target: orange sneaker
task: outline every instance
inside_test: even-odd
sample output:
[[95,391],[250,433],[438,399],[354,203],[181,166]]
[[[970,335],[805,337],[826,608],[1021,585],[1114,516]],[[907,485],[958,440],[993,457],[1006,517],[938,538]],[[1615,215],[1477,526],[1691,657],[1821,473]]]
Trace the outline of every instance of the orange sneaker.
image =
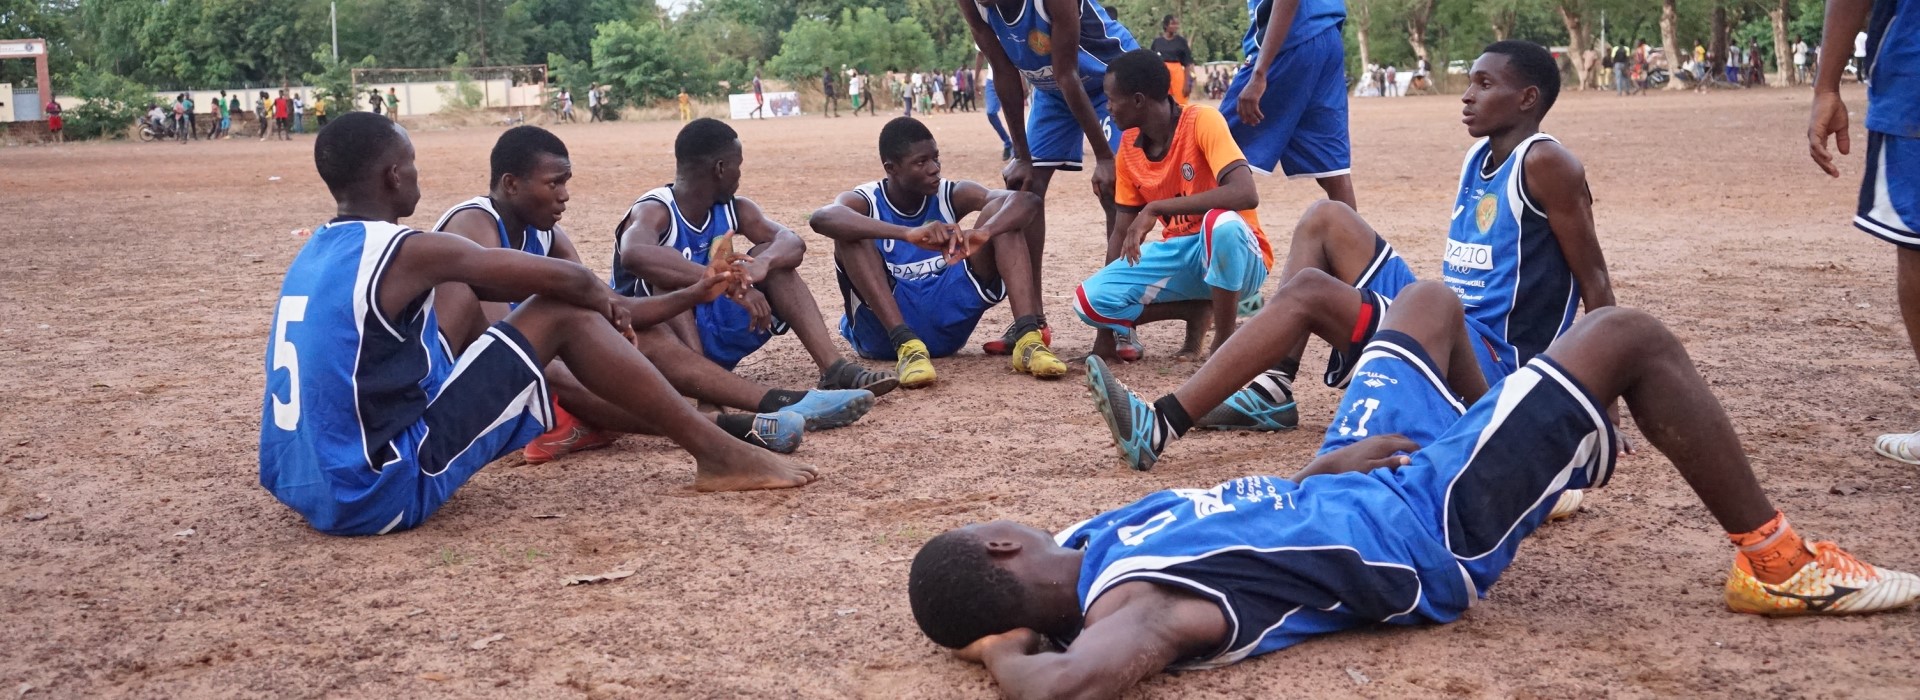
[[1865,613],[1906,608],[1920,600],[1920,577],[1908,573],[1883,569],[1860,561],[1831,542],[1816,542],[1810,548],[1815,557],[1786,581],[1776,584],[1762,583],[1753,574],[1751,565],[1744,553],[1736,553],[1735,565],[1726,583],[1725,599],[1729,609],[1736,612],[1776,616],[1817,614],[1828,615]]
[[525,447],[523,455],[526,462],[532,464],[545,463],[571,453],[603,448],[613,443],[618,434],[592,429],[555,403],[554,410],[554,424],[552,429],[536,438]]

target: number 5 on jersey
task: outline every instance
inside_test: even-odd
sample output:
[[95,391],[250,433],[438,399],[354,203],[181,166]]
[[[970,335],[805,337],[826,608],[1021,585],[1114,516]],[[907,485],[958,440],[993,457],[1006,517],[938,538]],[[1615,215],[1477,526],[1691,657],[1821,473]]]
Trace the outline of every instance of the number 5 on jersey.
[[283,430],[292,431],[297,429],[300,417],[299,363],[296,346],[287,339],[288,324],[303,321],[308,300],[307,296],[290,296],[281,298],[276,315],[271,370],[285,369],[288,373],[288,398],[283,403],[277,395],[272,398],[272,415],[275,426]]

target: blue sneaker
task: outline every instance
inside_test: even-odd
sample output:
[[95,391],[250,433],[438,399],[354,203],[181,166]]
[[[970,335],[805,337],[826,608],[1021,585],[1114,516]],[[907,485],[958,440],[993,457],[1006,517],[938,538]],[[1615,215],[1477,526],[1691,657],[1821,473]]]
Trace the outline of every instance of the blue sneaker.
[[1295,429],[1298,424],[1297,407],[1288,388],[1281,389],[1287,394],[1285,404],[1277,404],[1248,386],[1236,392],[1225,401],[1195,422],[1195,427],[1216,430],[1269,431],[1282,431]]
[[1088,356],[1087,361],[1087,381],[1093,392],[1096,405],[1106,422],[1121,458],[1132,470],[1149,471],[1158,460],[1158,451],[1153,445],[1153,431],[1158,419],[1151,404],[1140,400],[1111,374],[1105,362],[1096,356]]
[[875,400],[873,392],[858,389],[848,390],[816,390],[809,390],[801,400],[779,410],[799,414],[805,420],[805,430],[810,431],[824,430],[846,426],[856,421],[869,411]]
[[802,443],[806,420],[801,414],[788,410],[778,412],[757,414],[752,417],[752,426],[742,439],[749,443],[778,454],[790,454],[796,451]]

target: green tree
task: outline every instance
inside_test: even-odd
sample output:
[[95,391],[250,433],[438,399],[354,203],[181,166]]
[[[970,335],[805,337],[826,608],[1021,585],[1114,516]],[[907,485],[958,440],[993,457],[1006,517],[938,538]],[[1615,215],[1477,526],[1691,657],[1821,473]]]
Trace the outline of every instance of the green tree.
[[81,64],[70,73],[70,93],[84,100],[82,104],[64,113],[65,129],[68,138],[90,139],[95,138],[122,138],[143,113],[144,106],[154,100],[153,93],[140,84],[110,71],[97,71]]
[[313,55],[314,62],[323,66],[321,70],[304,74],[304,81],[315,88],[315,99],[326,100],[330,106],[329,113],[336,116],[355,109],[359,103],[359,95],[354,88],[352,74],[353,68],[372,68],[378,64],[373,56],[367,56],[357,63],[337,62],[331,61],[331,46],[321,46]]
[[591,45],[593,73],[615,88],[608,101],[615,107],[633,103],[647,103],[676,96],[685,76],[704,74],[704,70],[693,63],[676,38],[657,23],[616,21],[601,24]]

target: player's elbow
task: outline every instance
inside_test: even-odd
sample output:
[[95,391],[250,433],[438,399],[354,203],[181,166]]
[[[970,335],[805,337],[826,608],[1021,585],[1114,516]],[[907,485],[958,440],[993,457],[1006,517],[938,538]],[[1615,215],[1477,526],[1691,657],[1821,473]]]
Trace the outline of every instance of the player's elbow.
[[842,231],[836,223],[838,205],[829,205],[816,210],[808,217],[807,224],[811,230],[826,237],[838,240]]

